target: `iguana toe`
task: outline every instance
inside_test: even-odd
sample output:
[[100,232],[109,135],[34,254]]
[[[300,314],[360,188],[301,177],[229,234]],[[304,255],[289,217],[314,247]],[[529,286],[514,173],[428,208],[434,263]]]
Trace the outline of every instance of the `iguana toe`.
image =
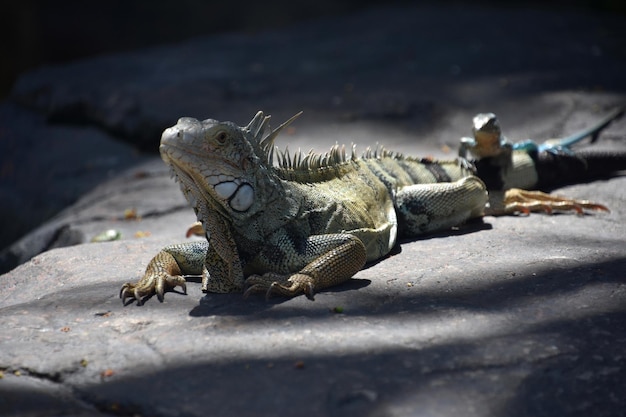
[[127,300],[136,300],[138,305],[143,305],[142,299],[150,294],[148,293],[144,294],[138,286],[134,284],[130,283],[125,283],[122,287],[120,291],[120,297],[124,305],[127,305]]
[[247,288],[243,296],[247,298],[251,293],[264,292],[267,300],[274,294],[290,297],[293,297],[303,293],[313,301],[315,289],[313,277],[303,274],[294,274],[290,276],[271,273],[267,273],[261,276],[257,275],[253,275],[248,278],[245,283]]

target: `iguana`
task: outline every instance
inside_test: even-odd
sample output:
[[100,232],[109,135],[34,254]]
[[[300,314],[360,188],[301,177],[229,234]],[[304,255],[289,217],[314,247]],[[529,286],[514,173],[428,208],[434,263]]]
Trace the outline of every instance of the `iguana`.
[[[277,294],[290,297],[304,293],[311,300],[316,291],[347,281],[367,263],[383,258],[392,250],[399,236],[415,236],[456,226],[471,218],[482,216],[487,211],[496,215],[516,211],[606,209],[597,204],[508,189],[514,187],[530,189],[548,180],[558,179],[558,170],[565,167],[565,174],[571,174],[570,165],[561,161],[576,161],[575,168],[584,170],[604,155],[522,150],[483,156],[475,162],[461,158],[450,161],[409,157],[380,148],[367,151],[359,158],[353,147],[349,152],[337,145],[325,154],[275,151],[274,138],[300,114],[272,130],[269,125],[270,117],[259,111],[246,127],[229,122],[183,118],[162,133],[160,152],[206,232],[206,240],[171,245],[164,248],[150,261],[143,277],[136,284],[126,283],[119,293],[125,305],[129,299],[140,303],[154,294],[162,301],[165,292],[179,286],[186,292],[185,275],[202,275],[202,291],[221,293],[233,292]],[[620,165],[587,174],[600,174],[626,168],[626,153],[610,158]],[[544,178],[542,165],[547,152],[557,173]]]

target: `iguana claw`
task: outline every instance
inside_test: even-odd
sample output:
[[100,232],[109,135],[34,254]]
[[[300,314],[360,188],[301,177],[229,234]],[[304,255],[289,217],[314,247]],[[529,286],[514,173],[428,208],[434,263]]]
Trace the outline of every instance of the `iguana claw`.
[[131,283],[127,283],[123,285],[120,291],[120,297],[125,306],[127,299],[136,300],[138,305],[142,305],[144,300],[156,294],[159,301],[163,302],[165,292],[173,290],[176,286],[180,286],[184,294],[187,294],[186,282],[183,276],[174,276],[166,274],[146,274],[140,281],[135,284]]

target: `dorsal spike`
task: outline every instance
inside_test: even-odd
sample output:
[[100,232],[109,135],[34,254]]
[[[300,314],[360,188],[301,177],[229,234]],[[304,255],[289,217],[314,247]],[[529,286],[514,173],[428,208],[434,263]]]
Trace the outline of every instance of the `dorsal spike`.
[[271,146],[274,146],[274,141],[277,136],[282,130],[288,126],[295,120],[304,112],[300,111],[275,129],[272,130],[260,143],[262,149],[267,149]]
[[274,163],[274,155],[276,150],[276,146],[272,146],[269,151],[268,154],[268,165],[269,167],[273,167]]
[[383,147],[378,143],[376,143],[375,157],[376,159],[380,159],[382,154],[384,151],[384,147]]
[[278,162],[280,166],[284,168],[288,168],[289,156],[289,151],[288,146],[283,150],[279,150],[278,148],[279,156],[279,160]]
[[257,113],[250,122],[246,128],[247,130],[251,132],[254,138],[258,141],[260,138],[260,134],[262,134],[263,130],[268,126],[271,116],[264,116],[264,113],[262,111],[258,111]]
[[326,171],[329,167],[328,173],[322,175],[329,175],[333,172],[344,172],[343,169],[349,169],[349,167],[340,168],[340,166],[345,165],[358,160],[356,153],[355,145],[353,143],[349,160],[346,154],[346,146],[336,143],[326,152],[322,153],[318,153],[311,149],[305,154],[300,148],[296,151],[291,153],[287,145],[284,150],[276,149],[277,155],[277,166],[281,169],[288,171],[295,171],[287,175],[298,175],[302,178],[307,175],[305,171],[314,171],[321,170]]
[[316,154],[314,160],[313,159],[314,164],[313,168],[316,169],[320,167],[321,161],[321,154]]
[[288,169],[292,167],[292,156],[287,146],[285,149],[285,158]]
[[340,164],[344,162],[344,161],[342,158],[342,146],[341,148],[338,144],[336,145],[335,146],[333,151],[334,155],[334,163],[336,164]]
[[293,164],[295,168],[299,167],[302,159],[303,154],[302,153],[300,149],[300,147],[297,152],[294,153],[294,159]]

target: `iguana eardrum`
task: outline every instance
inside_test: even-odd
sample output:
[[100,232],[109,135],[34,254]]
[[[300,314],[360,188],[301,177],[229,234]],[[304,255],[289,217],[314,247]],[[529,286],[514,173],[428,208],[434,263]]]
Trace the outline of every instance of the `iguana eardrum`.
[[[207,241],[194,241],[164,247],[150,262],[143,277],[136,284],[126,283],[119,292],[123,302],[134,299],[139,303],[155,293],[162,302],[164,293],[180,285],[186,292],[185,275],[202,275],[203,290],[220,293],[233,292],[277,294],[291,297],[303,293],[312,299],[314,292],[347,281],[368,262],[382,258],[390,252],[399,236],[413,236],[449,228],[484,214],[486,208],[497,214],[519,211],[605,209],[602,205],[519,191],[505,192],[512,187],[533,188],[544,181],[543,173],[533,165],[542,158],[525,151],[511,152],[504,158],[497,152],[473,163],[464,159],[447,161],[406,157],[383,149],[367,150],[361,158],[336,145],[326,154],[275,152],[274,141],[279,132],[294,120],[298,114],[274,130],[269,129],[269,117],[259,112],[245,128],[229,122],[183,118],[162,134],[160,151],[206,232]],[[560,158],[573,158],[583,170],[596,159],[594,155],[581,156],[552,152],[554,168],[561,169]],[[626,154],[616,158],[621,165],[608,171],[626,168]]]

